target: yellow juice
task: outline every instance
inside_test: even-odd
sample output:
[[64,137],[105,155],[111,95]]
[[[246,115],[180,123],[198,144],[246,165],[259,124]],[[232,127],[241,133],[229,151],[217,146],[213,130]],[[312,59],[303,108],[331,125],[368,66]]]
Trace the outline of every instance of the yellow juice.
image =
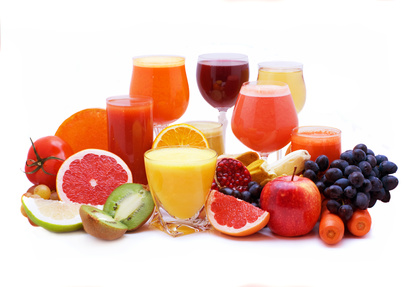
[[306,100],[306,88],[303,76],[303,69],[300,67],[290,67],[285,69],[281,69],[273,67],[260,67],[258,73],[258,80],[268,80],[281,81],[287,83],[289,87],[296,109],[298,113],[302,110]]
[[225,150],[224,145],[224,140],[222,124],[217,122],[205,121],[194,121],[192,122],[187,122],[187,124],[189,124],[200,130],[205,136],[209,144],[209,147],[217,152],[218,156],[224,154]]
[[145,164],[149,187],[152,194],[157,205],[160,205],[170,216],[180,219],[188,219],[194,217],[203,207],[211,187],[215,172],[217,155],[215,151],[211,149],[204,149],[189,147],[169,147],[149,150],[145,155]]

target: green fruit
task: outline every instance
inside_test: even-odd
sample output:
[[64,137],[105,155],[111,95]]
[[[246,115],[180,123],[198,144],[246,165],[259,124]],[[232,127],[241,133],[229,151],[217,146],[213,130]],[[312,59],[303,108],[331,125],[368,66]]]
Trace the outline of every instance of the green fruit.
[[120,221],[128,227],[128,231],[132,231],[142,226],[150,217],[154,209],[154,202],[151,193],[140,184],[132,183],[127,183],[119,186],[109,195],[103,208],[103,210],[111,216],[117,221]]
[[60,201],[22,196],[21,200],[24,209],[28,217],[33,223],[53,232],[68,232],[78,230],[82,228],[82,221],[79,214],[80,204],[70,203],[65,203]]
[[127,230],[127,226],[122,223],[117,221],[112,217],[108,214],[101,210],[93,206],[87,205],[82,205],[80,209],[80,216],[82,220],[84,230],[91,235],[97,238],[105,240],[113,240],[117,239],[121,237],[125,234]]

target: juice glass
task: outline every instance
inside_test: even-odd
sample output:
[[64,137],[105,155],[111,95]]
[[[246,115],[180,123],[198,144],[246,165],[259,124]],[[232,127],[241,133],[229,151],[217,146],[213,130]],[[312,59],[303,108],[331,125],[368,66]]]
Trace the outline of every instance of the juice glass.
[[143,184],[147,184],[147,179],[145,171],[144,158],[144,153],[151,148],[153,141],[153,120],[152,116],[153,100],[149,97],[143,97],[131,98],[128,96],[121,96],[117,97],[111,97],[106,99],[107,120],[108,124],[108,142],[109,150],[123,159],[132,172],[133,178],[133,182]]
[[217,156],[216,152],[209,148],[203,148],[180,146],[171,146],[152,149],[145,153],[145,166],[149,185],[156,207],[153,217],[150,224],[172,236],[178,236],[206,230],[210,228],[210,224],[205,215],[204,206],[212,184],[215,172]]
[[189,124],[200,130],[205,136],[208,141],[209,145],[210,148],[214,149],[217,153],[219,155],[220,155],[224,154],[225,150],[224,145],[224,138],[222,124],[217,122],[205,121],[194,121],[190,122],[186,123]]
[[258,64],[259,69],[258,72],[258,80],[268,80],[281,81],[287,83],[289,87],[296,109],[298,113],[302,110],[306,100],[306,88],[303,75],[303,66],[301,63],[288,61],[270,61],[268,62],[262,62]]
[[164,127],[180,118],[186,110],[189,102],[189,89],[187,77],[185,69],[185,58],[178,56],[158,56],[141,56],[133,58],[133,69],[130,88],[130,97],[147,96],[152,97],[154,101],[153,108],[153,118],[155,129],[157,135]]
[[256,81],[244,83],[241,89],[233,112],[231,124],[232,130],[235,136],[246,146],[260,153],[261,157],[266,160],[269,154],[282,148],[290,142],[291,133],[293,129],[298,126],[298,119],[297,114],[288,85],[282,82],[266,81]]
[[223,123],[224,135],[228,124],[228,122],[226,115],[228,109],[235,105],[240,89],[243,83],[249,80],[249,69],[248,56],[243,54],[235,53],[210,53],[206,54],[198,55],[198,61],[196,71],[196,79],[199,90],[203,98],[213,107],[219,110],[218,122]]
[[304,126],[293,129],[291,136],[291,143],[288,150],[290,152],[301,149],[305,149],[309,152],[311,156],[311,160],[315,161],[319,155],[326,155],[328,158],[330,163],[334,160],[340,158],[341,150],[341,131],[337,128],[322,126]]

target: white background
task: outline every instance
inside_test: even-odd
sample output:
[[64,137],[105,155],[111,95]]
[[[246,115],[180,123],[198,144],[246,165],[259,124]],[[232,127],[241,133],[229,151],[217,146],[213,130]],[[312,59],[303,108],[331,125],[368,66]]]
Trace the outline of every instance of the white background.
[[[36,1],[2,0],[0,8],[1,34],[0,67],[0,140],[2,196],[1,260],[0,279],[9,286],[163,286],[242,286],[248,284],[259,284],[271,286],[358,286],[399,285],[405,282],[410,286],[416,285],[417,227],[416,145],[414,136],[417,120],[415,111],[417,72],[416,39],[418,22],[412,1],[285,1],[223,1],[219,0],[203,1]],[[30,185],[22,171],[30,144],[29,137],[34,139],[54,134],[60,123],[78,110],[95,107],[105,107],[105,99],[110,96],[128,94],[133,56],[149,54],[175,54],[185,56],[190,89],[189,108],[179,122],[191,120],[217,120],[217,111],[207,104],[200,95],[195,80],[196,56],[210,52],[239,52],[249,55],[251,80],[257,79],[257,62],[269,60],[289,60],[303,62],[308,101],[299,116],[300,125],[328,125],[340,128],[343,133],[343,150],[348,149],[361,142],[366,144],[377,153],[385,154],[399,166],[398,176],[400,183],[388,204],[378,203],[371,211],[373,222],[372,230],[364,239],[346,238],[337,246],[329,247],[321,242],[315,230],[307,236],[296,238],[283,238],[264,232],[245,238],[234,238],[211,232],[176,238],[172,238],[159,231],[144,228],[138,233],[126,235],[120,240],[105,243],[81,232],[55,234],[40,228],[31,227],[20,213],[20,197]],[[227,139],[227,152],[236,153],[247,150],[234,137],[229,128]]]

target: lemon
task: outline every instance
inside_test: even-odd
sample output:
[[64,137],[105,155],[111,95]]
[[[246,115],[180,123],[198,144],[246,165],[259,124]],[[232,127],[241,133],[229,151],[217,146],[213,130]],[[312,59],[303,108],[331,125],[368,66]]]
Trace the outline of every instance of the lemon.
[[35,198],[22,196],[22,203],[28,218],[36,224],[50,231],[57,232],[66,232],[78,230],[82,228],[82,222],[79,213],[79,211],[81,204],[71,203],[65,203],[61,201],[53,200],[48,200],[41,198]]

